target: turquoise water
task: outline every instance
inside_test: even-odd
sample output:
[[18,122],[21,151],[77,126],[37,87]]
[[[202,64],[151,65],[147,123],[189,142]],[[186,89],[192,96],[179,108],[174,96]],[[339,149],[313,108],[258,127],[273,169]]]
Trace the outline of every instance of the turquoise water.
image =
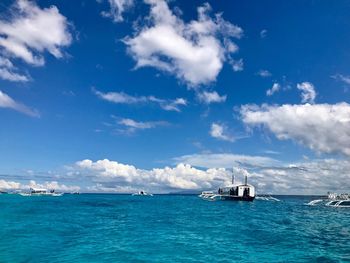
[[186,196],[166,195],[149,197],[122,195],[103,195],[84,194],[80,195],[67,195],[60,197],[24,197],[17,195],[0,195],[0,262],[157,262],[350,262],[350,208],[313,207],[302,205],[313,198],[309,197],[281,197],[282,202],[255,201],[251,203],[222,201],[210,202],[202,200],[196,196]]

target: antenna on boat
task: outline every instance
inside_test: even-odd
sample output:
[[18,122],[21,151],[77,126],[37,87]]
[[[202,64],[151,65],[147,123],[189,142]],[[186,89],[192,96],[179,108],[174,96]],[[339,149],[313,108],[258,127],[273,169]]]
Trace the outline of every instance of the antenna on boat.
[[231,178],[232,182],[232,185],[234,185],[235,181],[234,168],[232,168],[232,180]]
[[247,176],[245,176],[245,185],[247,185]]

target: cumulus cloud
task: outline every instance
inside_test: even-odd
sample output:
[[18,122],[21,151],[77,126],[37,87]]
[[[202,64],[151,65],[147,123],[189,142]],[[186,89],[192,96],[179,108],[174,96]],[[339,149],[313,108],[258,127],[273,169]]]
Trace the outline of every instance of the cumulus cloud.
[[257,187],[258,193],[291,194],[325,194],[329,191],[334,192],[347,192],[350,187],[350,183],[349,179],[350,175],[349,171],[350,165],[349,160],[325,159],[294,163],[271,167],[252,170],[241,168],[235,168],[234,171],[239,177],[248,176],[250,182]]
[[281,87],[279,83],[274,83],[272,87],[266,91],[266,95],[269,96],[271,96],[275,93],[279,91]]
[[271,72],[270,72],[267,70],[259,70],[256,74],[261,77],[265,78],[270,77],[272,76]]
[[166,1],[162,0],[146,0],[145,2],[150,5],[150,14],[148,18],[148,25],[144,26],[137,30],[134,36],[125,38],[124,42],[128,47],[129,52],[136,62],[136,68],[148,66],[173,74],[179,79],[191,86],[196,86],[202,84],[207,84],[216,80],[216,78],[221,70],[226,59],[232,59],[230,55],[238,51],[238,47],[230,40],[233,38],[240,38],[244,32],[241,28],[226,21],[222,18],[221,14],[217,14],[213,17],[210,16],[211,7],[208,3],[198,8],[198,19],[186,23],[174,14],[169,7]]
[[[267,193],[280,194],[324,194],[328,191],[347,191],[350,186],[350,182],[348,179],[350,175],[350,164],[349,160],[324,159],[292,163],[281,163],[265,157],[231,155],[228,169],[220,168],[199,169],[187,164],[180,163],[174,167],[154,168],[149,170],[139,169],[132,165],[128,165],[106,159],[102,160],[94,161],[88,159],[80,161],[75,164],[75,169],[79,171],[79,176],[91,179],[96,184],[88,188],[91,191],[116,192],[133,192],[142,189],[157,193],[161,193],[174,192],[182,190],[194,190],[199,191],[207,189],[215,190],[220,186],[230,183],[232,172],[236,177],[236,182],[242,182],[245,175],[248,176],[249,183],[255,185],[259,194]],[[203,156],[201,162],[208,164],[207,160]],[[221,158],[216,158],[221,164],[223,164]],[[219,168],[217,161],[214,166]],[[209,157],[209,163],[212,161]],[[262,163],[265,165],[258,165]]]
[[217,103],[221,103],[226,101],[227,97],[226,95],[220,95],[215,91],[210,92],[208,91],[202,91],[204,92],[199,92],[197,93],[197,97],[199,101],[205,104]]
[[30,116],[33,117],[38,117],[40,116],[37,110],[33,109],[30,108],[25,105],[15,101],[5,93],[0,90],[0,108],[7,108],[12,109]]
[[298,84],[297,85],[297,89],[301,91],[302,103],[314,103],[316,97],[316,93],[315,88],[313,84],[309,82],[303,82]]
[[68,29],[68,22],[66,18],[60,14],[56,6],[42,9],[36,5],[34,1],[21,0],[17,0],[11,10],[10,15],[3,17],[0,21],[0,51],[5,55],[9,57],[19,58],[28,63],[37,66],[42,66],[45,62],[42,53],[46,51],[48,52],[57,58],[61,58],[63,55],[61,48],[67,46],[71,43],[72,39]]
[[114,22],[121,22],[124,20],[123,15],[123,13],[132,7],[133,7],[134,3],[134,1],[132,0],[108,0],[110,7],[110,11],[108,12],[102,12],[102,15],[106,17],[110,17],[112,18]]
[[262,105],[263,106],[251,105],[246,105],[242,106],[240,111],[243,122],[249,126],[260,126],[265,128],[275,134],[278,139],[283,140],[291,139],[319,153],[339,153],[350,156],[350,105],[347,103],[339,103],[334,105],[328,104],[316,104],[290,105],[288,104],[280,106]]
[[28,183],[30,184],[24,185],[22,187],[23,189],[28,188],[42,188],[51,190],[52,189],[56,191],[65,192],[76,192],[80,190],[81,188],[78,186],[74,186],[62,184],[60,184],[56,181],[47,182],[41,183],[37,183],[36,181],[32,180]]
[[210,132],[209,132],[212,137],[220,140],[232,142],[234,141],[234,137],[228,133],[227,128],[225,125],[217,123],[212,123],[211,127]]
[[63,192],[75,192],[80,190],[81,188],[78,186],[72,186],[63,184],[59,184],[57,181],[53,181],[41,183],[37,183],[36,181],[32,180],[31,180],[27,183],[23,183],[12,181],[7,181],[1,178],[0,183],[0,190],[4,190],[8,191],[13,190],[27,190],[30,188],[44,188],[50,190],[52,189]]
[[21,185],[20,183],[12,181],[8,181],[1,179],[0,182],[0,190],[15,190],[20,189]]
[[163,109],[167,111],[173,111],[180,112],[181,108],[179,107],[185,106],[187,105],[187,101],[185,99],[181,98],[177,98],[173,100],[163,99],[158,98],[154,96],[132,96],[127,94],[123,92],[110,92],[104,93],[100,91],[93,89],[93,92],[99,97],[104,100],[118,104],[157,104]]
[[98,189],[104,188],[105,190],[112,189],[109,191],[119,191],[135,189],[144,189],[155,192],[166,192],[180,190],[191,190],[210,189],[230,180],[225,169],[215,169],[199,170],[189,165],[179,164],[175,167],[156,168],[149,170],[137,169],[135,166],[131,165],[122,164],[115,161],[111,161],[107,159],[95,161],[87,159],[76,163],[77,168],[81,169],[82,174],[94,178],[95,181],[98,181]]

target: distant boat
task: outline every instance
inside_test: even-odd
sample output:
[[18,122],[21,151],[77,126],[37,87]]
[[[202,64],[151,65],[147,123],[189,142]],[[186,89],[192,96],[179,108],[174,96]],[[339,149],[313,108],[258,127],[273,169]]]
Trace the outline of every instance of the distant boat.
[[243,184],[235,184],[234,180],[234,176],[232,176],[232,184],[230,185],[219,188],[217,194],[211,191],[206,191],[202,192],[199,196],[204,199],[210,200],[214,200],[218,199],[220,200],[241,201],[253,201],[255,198],[255,188],[254,186],[247,183],[247,176],[245,176],[245,183]]
[[145,191],[140,191],[136,193],[131,194],[133,195],[131,196],[153,196],[153,194],[149,193],[148,193]]
[[331,207],[343,207],[350,208],[350,194],[345,194],[347,193],[342,194],[332,193],[328,193],[328,194],[327,198],[323,199],[318,199],[310,201],[307,205],[314,206],[319,205],[323,205]]
[[9,193],[5,191],[1,191],[0,189],[0,194],[7,194]]
[[42,188],[30,188],[30,191],[28,192],[20,192],[19,194],[23,196],[62,196],[63,194],[64,193],[55,192],[55,190],[49,190]]

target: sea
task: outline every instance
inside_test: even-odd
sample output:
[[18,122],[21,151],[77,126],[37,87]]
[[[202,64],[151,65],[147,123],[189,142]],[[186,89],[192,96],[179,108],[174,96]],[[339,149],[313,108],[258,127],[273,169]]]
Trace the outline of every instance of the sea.
[[60,197],[40,196],[23,196],[12,194],[2,194],[0,198],[0,263],[31,262],[206,262],[350,262],[350,209],[319,206],[308,206],[304,204],[315,198],[310,196],[279,196],[280,202],[256,200],[252,202],[226,201],[205,201],[194,195],[169,195],[141,196],[102,194],[65,195]]

